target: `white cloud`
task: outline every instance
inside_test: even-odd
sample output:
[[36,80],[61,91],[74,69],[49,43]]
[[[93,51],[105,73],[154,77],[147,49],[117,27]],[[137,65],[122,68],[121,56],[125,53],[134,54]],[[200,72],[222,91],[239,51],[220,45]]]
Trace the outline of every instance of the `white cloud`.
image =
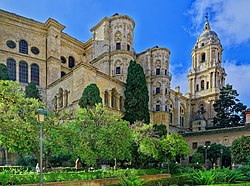
[[226,61],[226,62],[224,65],[227,75],[226,79],[226,83],[232,84],[233,85],[233,89],[236,89],[239,94],[239,97],[241,101],[242,102],[250,107],[250,91],[249,87],[250,75],[250,64],[248,64],[236,65],[236,61]]
[[201,30],[201,26],[203,26],[205,20],[204,16],[208,13],[210,17],[209,17],[211,29],[219,33],[219,38],[223,41],[223,45],[229,46],[233,44],[241,44],[250,41],[250,20],[249,22],[250,14],[249,10],[250,6],[250,0],[236,0],[238,1],[232,0],[196,0],[192,5],[191,9],[188,13],[192,16],[193,27],[192,29],[196,32]]

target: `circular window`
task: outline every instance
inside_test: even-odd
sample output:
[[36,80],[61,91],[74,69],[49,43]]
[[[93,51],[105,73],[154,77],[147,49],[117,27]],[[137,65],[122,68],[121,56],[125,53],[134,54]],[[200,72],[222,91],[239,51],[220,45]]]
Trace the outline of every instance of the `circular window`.
[[65,64],[66,62],[66,58],[62,56],[61,57],[61,63]]
[[31,52],[36,55],[39,54],[40,51],[39,50],[37,47],[31,47]]
[[16,43],[14,41],[10,40],[9,39],[6,43],[9,48],[14,49],[16,47]]

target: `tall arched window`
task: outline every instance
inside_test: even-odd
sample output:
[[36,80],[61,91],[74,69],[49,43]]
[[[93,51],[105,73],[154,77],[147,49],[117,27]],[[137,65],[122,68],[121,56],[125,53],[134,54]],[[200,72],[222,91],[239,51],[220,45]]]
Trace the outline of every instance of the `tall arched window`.
[[185,115],[184,105],[183,107],[181,104],[180,109],[180,126],[183,127],[184,127]]
[[197,84],[196,86],[196,90],[198,93],[199,89],[199,84]]
[[204,90],[205,86],[204,84],[204,80],[202,80],[201,83],[201,90]]
[[7,64],[8,72],[10,80],[11,80],[15,81],[16,79],[16,61],[14,59],[10,58],[8,59],[7,60]]
[[173,111],[174,107],[173,109],[173,105],[172,101],[170,101],[169,110],[169,115],[170,119],[169,117],[170,123],[172,126],[174,123],[173,117],[174,119]]
[[109,104],[108,98],[109,96],[107,89],[104,93],[104,105],[108,106]]
[[117,94],[115,89],[112,89],[111,98],[111,107],[113,108],[117,108],[117,103],[116,98],[117,100],[116,95]]
[[204,53],[202,53],[201,56],[202,62],[205,62],[206,58],[206,54]]
[[123,111],[124,105],[124,100],[122,96],[120,96],[120,101],[119,99],[120,103],[119,105],[120,107],[120,111]]
[[28,54],[28,44],[25,40],[21,40],[19,43],[19,52],[21,53]]
[[39,85],[39,66],[36,64],[32,64],[31,67],[31,82],[33,82],[37,85]]
[[59,109],[62,108],[63,108],[63,89],[61,88],[59,88],[59,94],[58,101]]
[[75,65],[75,61],[73,57],[71,56],[69,56],[69,60],[68,65],[69,68],[73,68]]
[[24,83],[28,83],[28,64],[24,61],[20,61],[19,64],[19,82]]
[[55,96],[53,102],[54,100],[54,110],[57,110],[57,96]]

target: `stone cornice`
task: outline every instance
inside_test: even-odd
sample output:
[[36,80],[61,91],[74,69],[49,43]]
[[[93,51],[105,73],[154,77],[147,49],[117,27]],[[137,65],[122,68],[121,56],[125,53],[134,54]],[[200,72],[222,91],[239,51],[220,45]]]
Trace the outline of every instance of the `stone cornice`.
[[230,133],[228,132],[246,131],[250,131],[250,124],[248,123],[243,126],[235,127],[229,127],[225,128],[213,129],[203,131],[193,132],[192,132],[181,134],[185,137],[198,136],[205,136],[210,134],[214,135],[213,134]]
[[98,23],[89,30],[92,32],[96,29],[102,24],[106,21],[109,21],[110,22],[116,19],[126,19],[132,22],[133,26],[133,28],[135,27],[135,23],[133,19],[130,17],[126,15],[117,15],[113,16],[109,17],[111,18],[105,17]]
[[47,30],[51,27],[54,27],[61,31],[65,28],[65,26],[61,24],[57,21],[51,18],[49,18],[45,23],[45,25],[44,25]]
[[165,48],[161,47],[163,48],[159,48],[153,47],[154,48],[150,48],[143,51],[137,54],[138,56],[141,55],[145,54],[145,53],[149,52],[153,51],[151,52],[158,50],[164,50],[168,52],[170,56],[170,52],[171,53],[169,49],[164,47]]
[[108,75],[99,71],[98,70],[98,69],[86,63],[82,63],[84,62],[77,64],[70,72],[63,77],[59,79],[48,85],[46,89],[49,89],[54,86],[63,81],[67,78],[72,75],[74,71],[82,67],[87,68],[94,71],[95,72],[99,75],[105,78],[122,86],[125,86],[125,83],[112,77],[111,77]]

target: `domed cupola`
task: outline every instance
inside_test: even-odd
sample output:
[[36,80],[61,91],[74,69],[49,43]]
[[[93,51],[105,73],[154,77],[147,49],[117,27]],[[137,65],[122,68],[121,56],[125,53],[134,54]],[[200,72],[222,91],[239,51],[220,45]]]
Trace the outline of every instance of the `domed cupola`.
[[217,34],[215,33],[217,32],[212,31],[208,20],[208,16],[206,16],[206,21],[204,25],[203,31],[198,38],[196,42],[195,47],[196,48],[202,47],[210,43],[216,43],[220,44],[220,41]]

